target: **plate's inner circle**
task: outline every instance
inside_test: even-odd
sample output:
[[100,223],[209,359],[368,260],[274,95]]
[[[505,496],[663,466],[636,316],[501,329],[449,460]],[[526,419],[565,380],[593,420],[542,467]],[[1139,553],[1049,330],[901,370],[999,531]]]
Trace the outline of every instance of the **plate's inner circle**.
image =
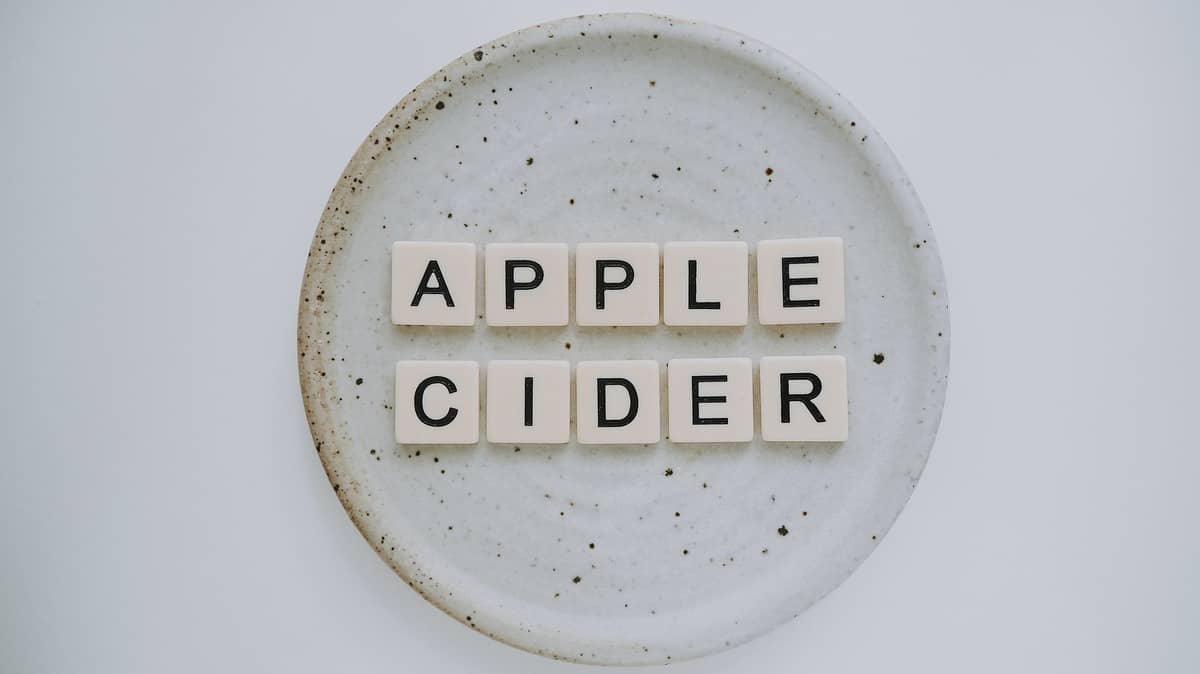
[[[414,588],[467,625],[528,650],[562,658],[613,663],[676,661],[739,643],[791,617],[836,586],[872,550],[905,503],[929,454],[944,394],[949,333],[940,263],[925,219],[882,141],[846,103],[783,56],[720,29],[642,16],[577,18],[519,32],[473,51],[420,86],[373,131],[338,183],[314,242],[301,303],[301,370],[310,422],[330,479],[363,534]],[[516,446],[481,442],[470,446],[399,446],[393,440],[393,363],[407,359],[541,359],[590,360],[695,357],[843,354],[849,363],[850,440],[836,444],[770,443],[628,446]],[[744,328],[525,328],[394,327],[388,318],[390,244],[397,240],[470,241],[482,246],[490,242],[746,240],[835,235],[845,240],[847,320],[838,326],[764,326],[757,324],[752,277],[750,323]]]

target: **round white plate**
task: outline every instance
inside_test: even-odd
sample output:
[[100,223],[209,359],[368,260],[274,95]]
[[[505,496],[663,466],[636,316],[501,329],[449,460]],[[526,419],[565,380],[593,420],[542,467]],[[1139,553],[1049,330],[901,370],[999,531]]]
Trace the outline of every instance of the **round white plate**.
[[[736,33],[684,21],[639,14],[571,18],[525,29],[472,50],[418,86],[370,133],[334,189],[310,250],[300,305],[298,344],[304,401],[317,449],[341,502],[369,543],[418,593],[471,628],[523,649],[551,657],[597,663],[660,663],[698,656],[745,642],[796,615],[843,581],[876,546],[911,494],[933,444],[946,390],[949,340],[948,308],[942,269],[929,225],[908,180],[877,133],[841,96],[784,55]],[[393,367],[398,359],[628,359],[821,354],[842,354],[849,362],[850,436],[843,444],[749,443],[732,445],[580,446],[398,446],[393,439]],[[845,242],[847,319],[840,325],[761,326],[751,301],[750,324],[741,328],[518,328],[398,327],[389,322],[390,245],[399,239],[532,242],[742,240],[839,235]]]

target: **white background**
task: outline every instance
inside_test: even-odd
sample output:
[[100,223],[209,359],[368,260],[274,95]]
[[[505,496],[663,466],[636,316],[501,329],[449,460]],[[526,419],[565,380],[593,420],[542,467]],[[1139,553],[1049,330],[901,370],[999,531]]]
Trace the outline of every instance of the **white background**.
[[379,117],[426,76],[473,46],[523,26],[570,13],[640,9],[710,21],[752,35],[799,59],[854,101],[892,146],[921,194],[938,234],[949,281],[954,333],[950,393],[941,433],[921,485],[890,535],[847,583],[798,619],[742,648],[671,668],[683,672],[1060,672],[1193,672],[1200,669],[1200,442],[1197,438],[1199,200],[1200,14],[1197,3],[914,3],[740,2],[499,2],[198,4],[4,2],[0,7],[0,280],[3,290],[0,499],[0,671],[11,672],[401,671],[548,672],[584,671],[516,651],[458,625],[397,580],[353,529],[325,479],[304,423],[296,375],[295,318],[302,270],[312,232],[340,170]]

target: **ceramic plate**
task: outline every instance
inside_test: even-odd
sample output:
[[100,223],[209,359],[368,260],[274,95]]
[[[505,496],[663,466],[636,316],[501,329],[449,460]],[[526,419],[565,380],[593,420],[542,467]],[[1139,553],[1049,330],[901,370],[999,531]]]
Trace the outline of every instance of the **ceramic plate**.
[[[471,50],[414,89],[370,133],[335,187],[311,246],[301,296],[298,339],[302,392],[315,444],[335,491],[363,536],[411,587],[466,626],[509,644],[550,657],[597,663],[658,663],[695,657],[744,642],[795,616],[844,580],[878,544],[915,487],[934,440],[946,389],[949,341],[948,308],[941,265],[930,227],[909,182],[880,137],[841,96],[787,57],[744,36],[709,26],[643,14],[578,17],[527,28]],[[397,445],[393,438],[393,364],[400,359],[641,359],[838,354],[848,359],[850,440],[839,444],[768,443],[628,446]],[[389,322],[390,247],[397,240],[470,241],[481,245],[492,242],[743,240],[837,235],[845,240],[846,318],[842,325],[760,326],[752,300],[749,326],[734,328],[489,328],[481,318],[473,327],[397,327]]]

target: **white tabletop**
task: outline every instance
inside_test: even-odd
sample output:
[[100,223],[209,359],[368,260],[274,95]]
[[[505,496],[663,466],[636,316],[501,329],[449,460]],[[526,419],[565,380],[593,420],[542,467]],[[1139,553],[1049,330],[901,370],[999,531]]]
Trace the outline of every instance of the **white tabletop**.
[[[542,19],[632,6],[544,1],[521,3],[262,5],[20,5],[0,9],[0,202],[5,210],[0,275],[7,297],[2,425],[8,457],[0,477],[0,669],[17,672],[364,671],[527,672],[582,670],[505,647],[454,622],[397,579],[351,526],[314,453],[300,400],[295,351],[297,301],[307,247],[330,190],[359,142],[389,108],[427,75],[478,43]],[[1200,149],[1197,8],[1143,2],[1100,10],[1090,4],[970,9],[950,2],[897,5],[661,2],[639,8],[717,23],[761,39],[798,59],[853,101],[885,138],[914,182],[937,233],[949,283],[954,334],[950,392],[936,448],[909,505],[879,548],[847,582],[796,620],[741,648],[674,667],[688,672],[905,671],[1191,671],[1200,667],[1197,514],[1200,453],[1191,422],[1198,399],[1196,153]]]

